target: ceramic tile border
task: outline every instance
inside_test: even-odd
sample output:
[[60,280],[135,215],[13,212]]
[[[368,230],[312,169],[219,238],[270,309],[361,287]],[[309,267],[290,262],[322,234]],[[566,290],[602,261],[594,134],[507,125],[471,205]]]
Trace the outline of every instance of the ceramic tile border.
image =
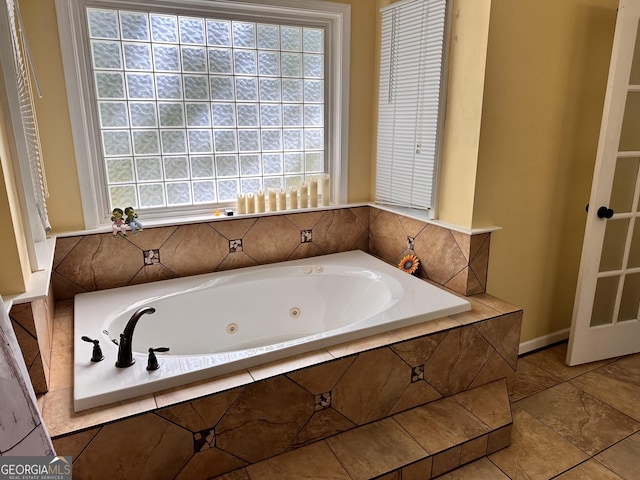
[[[422,262],[417,275],[464,295],[483,293],[486,287],[490,240],[490,231],[467,232],[393,212],[376,206],[359,205],[308,211],[287,211],[276,214],[232,217],[217,221],[205,221],[149,228],[138,235],[115,239],[108,233],[93,233],[76,236],[67,235],[57,238],[53,263],[52,281],[57,299],[71,298],[78,293],[190,275],[358,249],[371,253],[394,265],[406,254],[416,254]],[[127,262],[114,263],[114,258],[128,258]],[[91,264],[91,269],[83,268],[88,260]]]

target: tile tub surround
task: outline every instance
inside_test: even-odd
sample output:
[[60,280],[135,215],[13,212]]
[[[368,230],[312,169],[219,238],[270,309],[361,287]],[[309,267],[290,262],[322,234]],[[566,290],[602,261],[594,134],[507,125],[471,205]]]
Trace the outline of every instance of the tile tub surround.
[[[112,464],[123,465],[122,478],[210,478],[314,443],[360,426],[372,424],[420,405],[427,404],[505,378],[507,386],[513,387],[522,311],[486,294],[470,297],[471,311],[318,351],[181,388],[75,414],[72,410],[70,385],[41,397],[41,408],[58,453],[74,456],[74,472],[92,479],[90,472],[103,471],[113,475]],[[72,319],[70,302],[61,302],[60,312],[70,323]],[[471,459],[480,446],[479,441],[464,448]],[[459,395],[464,408],[472,410],[478,406],[466,404]],[[70,336],[71,327],[60,328]]]
[[51,289],[47,298],[41,298],[28,302],[13,305],[9,313],[10,320],[26,365],[32,385],[36,394],[41,394],[48,391],[50,384],[50,362],[52,351],[52,344],[55,300]]
[[[337,478],[361,480],[373,478],[408,479],[429,479],[508,446],[510,436],[502,434],[511,430],[511,414],[505,385],[503,380],[472,389],[452,397],[448,397],[345,432],[257,463],[223,476],[217,479],[248,478],[264,480],[312,478]],[[473,408],[473,404],[489,406],[483,412]],[[443,445],[435,445],[431,439],[445,438]],[[393,471],[390,477],[379,477]]]
[[417,274],[465,296],[485,292],[489,251],[490,233],[468,235],[369,206],[360,206],[307,212],[249,217],[240,216],[207,222],[175,226],[146,228],[143,232],[123,238],[113,238],[112,233],[92,234],[57,238],[53,264],[52,283],[56,299],[69,299],[79,293],[185,276],[359,249],[375,255],[396,266],[406,253],[416,254],[422,262]]
[[369,223],[369,241],[368,252],[396,265],[406,254],[414,254],[421,260],[417,273],[419,277],[433,281],[463,295],[473,295],[487,291],[486,287],[490,240],[490,232],[470,235],[431,224],[402,215],[371,207]]

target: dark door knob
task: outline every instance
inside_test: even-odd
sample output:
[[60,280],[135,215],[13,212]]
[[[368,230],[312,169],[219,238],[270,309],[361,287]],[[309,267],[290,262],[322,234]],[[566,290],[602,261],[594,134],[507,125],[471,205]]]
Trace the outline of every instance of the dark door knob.
[[602,219],[603,218],[610,219],[614,215],[614,211],[611,209],[605,206],[601,206],[597,211],[597,216]]

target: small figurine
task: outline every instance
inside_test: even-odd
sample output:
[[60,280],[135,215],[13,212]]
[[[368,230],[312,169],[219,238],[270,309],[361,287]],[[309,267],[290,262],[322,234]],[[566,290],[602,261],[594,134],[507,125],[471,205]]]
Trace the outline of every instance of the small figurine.
[[127,207],[124,211],[126,218],[125,222],[131,229],[134,235],[136,234],[138,229],[141,231],[143,230],[143,226],[139,220],[137,220],[138,216],[133,207]]
[[119,234],[124,237],[126,237],[127,226],[124,220],[124,214],[121,208],[113,208],[111,220],[113,222],[112,226],[113,230],[113,235],[115,238]]

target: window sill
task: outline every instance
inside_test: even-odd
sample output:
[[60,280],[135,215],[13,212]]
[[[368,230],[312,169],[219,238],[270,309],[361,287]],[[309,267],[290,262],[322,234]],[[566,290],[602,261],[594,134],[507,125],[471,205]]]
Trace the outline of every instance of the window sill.
[[438,220],[430,219],[427,211],[422,209],[383,204],[371,203],[370,206],[393,213],[401,214],[401,215],[428,223],[461,233],[469,235],[476,235],[485,233],[489,233],[503,229],[499,226],[490,226],[478,228],[469,228],[445,222]]
[[[235,213],[231,216],[226,216],[222,213],[218,216],[212,213],[205,215],[197,215],[186,217],[170,217],[159,219],[145,220],[143,215],[139,219],[145,229],[151,228],[192,224],[199,223],[223,221],[248,218],[256,218],[268,216],[289,215],[293,214],[314,212],[366,206],[372,205],[363,201],[363,203],[324,206],[309,208],[292,209],[269,212],[264,212],[239,215]],[[91,229],[59,233],[55,236],[60,238],[90,234],[111,233],[112,229],[111,225],[104,225]],[[224,208],[219,211],[223,212]]]
[[52,269],[55,246],[55,237],[49,237],[43,241],[35,243],[39,270],[32,273],[29,283],[25,292],[15,295],[6,295],[3,299],[9,311],[13,304],[18,304],[30,302],[39,299],[48,297]]

